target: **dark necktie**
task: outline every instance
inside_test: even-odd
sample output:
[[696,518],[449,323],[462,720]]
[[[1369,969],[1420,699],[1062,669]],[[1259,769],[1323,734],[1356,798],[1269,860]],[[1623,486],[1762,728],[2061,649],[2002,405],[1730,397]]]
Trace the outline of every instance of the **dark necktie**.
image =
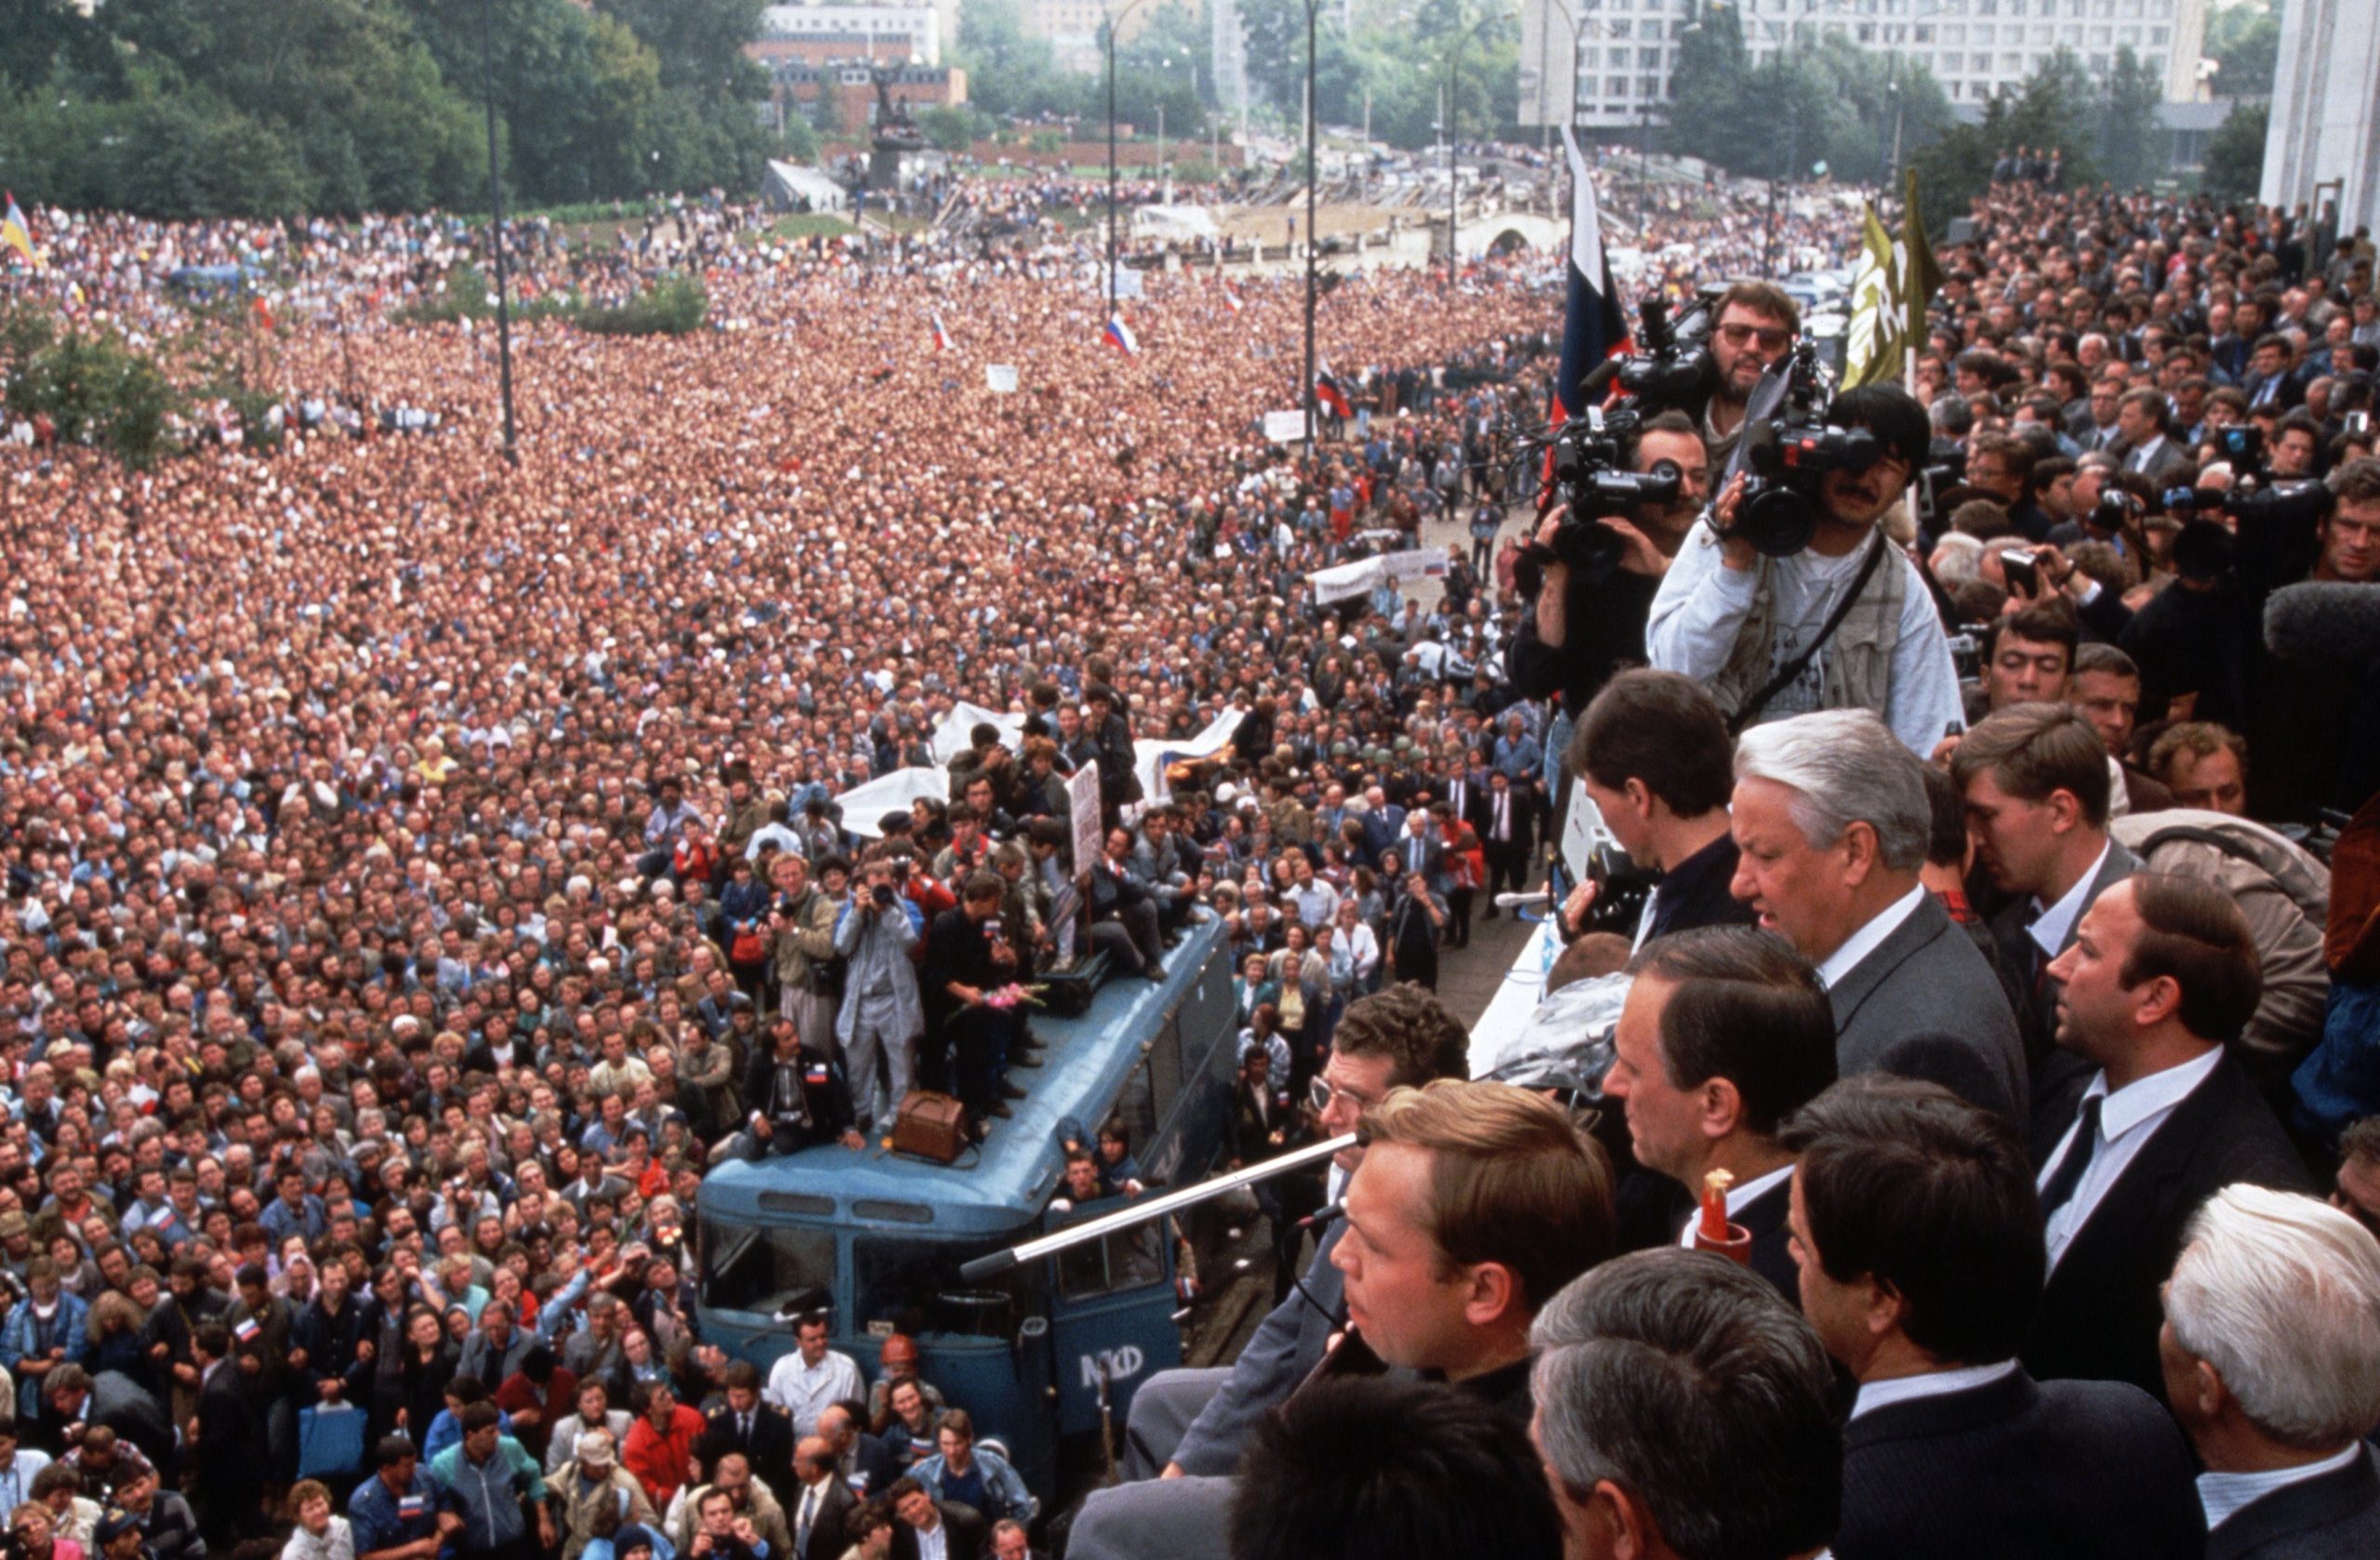
[[2104,1095],[2095,1094],[2084,1098],[2079,1114],[2077,1126],[2069,1150],[2040,1194],[2041,1210],[2045,1223],[2072,1198],[2096,1150]]

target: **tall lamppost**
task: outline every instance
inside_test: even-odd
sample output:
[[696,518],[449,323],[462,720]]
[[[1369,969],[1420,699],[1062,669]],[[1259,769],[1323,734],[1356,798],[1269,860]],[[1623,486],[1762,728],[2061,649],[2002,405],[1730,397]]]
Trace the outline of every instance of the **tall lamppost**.
[[[1578,121],[1578,90],[1580,41],[1579,21],[1559,0],[1541,0],[1548,18],[1559,17],[1569,30],[1568,69],[1565,76],[1568,86],[1566,124],[1575,128]],[[1540,79],[1539,108],[1542,126],[1551,122],[1545,118],[1546,89],[1542,75]],[[1549,164],[1548,176],[1549,201],[1560,182],[1553,174]],[[1550,27],[1541,31],[1541,42],[1550,36]]]
[[1317,18],[1320,0],[1305,0],[1307,59],[1305,88],[1305,170],[1307,177],[1303,315],[1303,376],[1301,403],[1304,416],[1304,441],[1309,460],[1315,451],[1317,414],[1317,368],[1316,340],[1318,243],[1316,190],[1318,184]]
[[1109,16],[1106,30],[1106,79],[1108,165],[1107,300],[1112,313],[1117,306],[1117,153],[1116,93],[1117,33],[1123,20],[1144,0],[1130,0]]
[[484,102],[488,147],[492,220],[491,234],[496,297],[504,451],[507,461],[517,467],[518,456],[509,345],[509,288],[502,181],[499,162],[492,59],[494,26],[494,0],[483,0],[483,59]]
[[1496,19],[1484,16],[1460,35],[1449,57],[1446,119],[1448,182],[1448,219],[1447,271],[1448,288],[1450,293],[1455,284],[1459,256],[1459,188],[1457,148],[1460,112],[1459,99],[1459,73],[1461,57],[1466,45]]

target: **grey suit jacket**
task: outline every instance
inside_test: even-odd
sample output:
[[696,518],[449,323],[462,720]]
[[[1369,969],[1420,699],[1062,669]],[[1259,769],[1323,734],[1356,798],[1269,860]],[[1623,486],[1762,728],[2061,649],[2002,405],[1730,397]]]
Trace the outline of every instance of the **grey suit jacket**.
[[1343,1276],[1329,1259],[1347,1226],[1343,1219],[1330,1223],[1303,1278],[1303,1294],[1296,1287],[1260,1324],[1236,1361],[1229,1380],[1216,1392],[1183,1435],[1172,1458],[1188,1474],[1223,1475],[1236,1471],[1244,1443],[1259,1419],[1289,1396],[1323,1359],[1329,1336],[1340,1327],[1343,1310]]
[[2207,1560],[2332,1560],[2335,1557],[2380,1553],[2380,1470],[2375,1469],[2374,1453],[2368,1448],[2342,1470],[2279,1490],[2243,1507],[2214,1530],[2207,1547]]
[[1976,1049],[2016,1102],[2029,1099],[2025,1058],[2016,1018],[2000,981],[1982,953],[1930,893],[1902,923],[1828,990],[1838,1031],[1838,1069],[1843,1077],[1872,1071],[1895,1041],[1917,1032],[1943,1035]]

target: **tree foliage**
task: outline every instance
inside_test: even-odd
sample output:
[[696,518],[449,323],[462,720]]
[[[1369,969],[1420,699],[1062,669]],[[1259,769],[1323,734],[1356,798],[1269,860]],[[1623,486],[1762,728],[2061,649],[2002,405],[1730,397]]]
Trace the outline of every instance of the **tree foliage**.
[[111,327],[64,326],[48,311],[15,305],[0,316],[0,364],[6,366],[0,395],[9,412],[24,417],[47,416],[62,443],[102,446],[135,467],[148,465],[164,448],[169,419],[185,403],[153,355],[134,348]]
[[2220,65],[2211,84],[2215,96],[2232,98],[2266,98],[2272,94],[2281,31],[2278,9],[2259,5],[2241,4],[2209,11],[2202,53]]
[[2206,192],[2222,201],[2248,201],[2255,198],[2261,186],[2269,121],[2269,105],[2266,102],[2237,103],[2209,139],[2202,180]]
[[768,80],[741,46],[757,30],[760,0],[608,0],[590,11],[568,0],[111,0],[86,19],[70,0],[0,0],[0,154],[21,198],[123,208],[161,216],[279,215],[486,205],[486,105],[493,86],[508,192],[523,205],[618,199],[658,189],[752,188],[772,145],[755,115]]

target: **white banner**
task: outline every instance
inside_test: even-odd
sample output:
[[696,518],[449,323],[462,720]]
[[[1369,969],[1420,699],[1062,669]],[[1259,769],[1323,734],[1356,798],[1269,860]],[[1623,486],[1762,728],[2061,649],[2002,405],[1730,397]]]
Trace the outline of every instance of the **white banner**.
[[1443,576],[1448,569],[1448,558],[1445,550],[1440,549],[1420,549],[1391,553],[1381,560],[1383,570],[1391,579],[1401,581],[1428,576]]
[[991,392],[1000,394],[1014,393],[1018,389],[1018,368],[1012,364],[986,364],[985,371],[986,386]]
[[1088,869],[1099,857],[1103,839],[1099,773],[1097,761],[1086,762],[1067,779],[1073,835],[1074,867],[1077,874]]
[[1375,557],[1313,572],[1308,577],[1317,604],[1326,605],[1342,600],[1366,594],[1382,577],[1381,561]]
[[1302,442],[1306,435],[1305,414],[1302,408],[1283,411],[1267,411],[1263,416],[1263,434],[1267,443],[1284,444]]

